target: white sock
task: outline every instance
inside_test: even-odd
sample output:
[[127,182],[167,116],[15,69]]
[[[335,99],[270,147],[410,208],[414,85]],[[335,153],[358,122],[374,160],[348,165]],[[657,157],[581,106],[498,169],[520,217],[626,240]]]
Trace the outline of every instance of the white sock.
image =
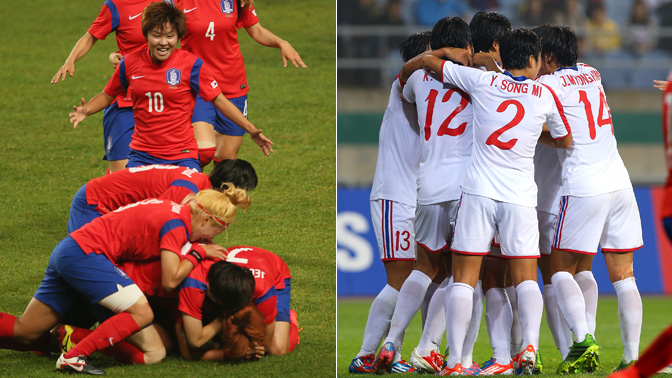
[[506,293],[503,288],[491,288],[485,293],[486,299],[486,312],[485,317],[494,358],[501,364],[506,364],[511,360],[510,347],[511,343],[510,339],[511,333],[510,331],[512,322],[512,309]]
[[613,283],[618,299],[618,308],[619,320],[624,350],[622,361],[627,363],[638,359],[638,351],[640,339],[642,323],[642,304],[640,295],[634,277],[630,277]]
[[[448,316],[448,305],[449,307],[448,301],[450,296],[453,283],[453,277],[451,276],[450,278],[444,294],[444,312],[446,315],[446,320]],[[451,329],[451,327],[446,326],[446,340],[447,340],[451,337],[449,336]],[[448,348],[448,345],[446,345],[446,348]],[[448,354],[447,352],[444,354]]]
[[552,334],[556,346],[560,352],[563,360],[565,359],[572,344],[572,340],[571,331],[560,311],[552,284],[544,284],[543,299],[547,322]]
[[585,307],[585,302],[580,288],[578,284],[570,273],[565,271],[561,271],[554,274],[551,279],[555,292],[558,304],[562,314],[570,328],[574,334],[574,341],[579,342],[585,341],[585,337],[589,332],[586,320]]
[[505,288],[510,303],[512,308],[512,323],[510,337],[511,342],[510,351],[511,356],[514,356],[521,352],[523,348],[523,342],[522,329],[521,325],[516,291],[514,286],[510,286]]
[[591,271],[583,271],[574,275],[575,280],[581,289],[584,299],[586,311],[586,320],[588,328],[588,332],[595,337],[596,323],[596,317],[598,302],[598,288],[597,283]]
[[518,300],[518,306],[523,337],[523,347],[529,345],[533,345],[536,351],[539,349],[539,338],[540,328],[543,312],[543,298],[537,282],[532,280],[526,280],[517,285],[516,289]]
[[473,363],[473,350],[477,339],[483,313],[483,304],[482,283],[479,279],[475,288],[474,288],[472,314],[465,338],[462,354],[462,363],[465,368],[471,367]]
[[391,321],[389,332],[383,343],[392,342],[396,350],[400,350],[399,345],[405,331],[412,319],[418,311],[426,291],[432,280],[424,273],[418,270],[413,270],[404,283],[400,291]]
[[445,291],[449,283],[449,279],[447,277],[435,291],[429,304],[428,308],[426,325],[423,329],[422,336],[417,347],[418,353],[424,356],[429,355],[431,351],[437,351],[440,345],[442,336],[445,331],[445,309],[444,305],[445,299]]
[[457,282],[452,284],[446,310],[446,324],[449,331],[447,331],[447,342],[449,353],[446,367],[453,368],[457,363],[461,363],[464,342],[471,317],[471,313],[473,308],[473,296],[474,288],[465,283]]
[[435,292],[439,287],[439,284],[435,282],[431,282],[426,291],[420,309],[421,311],[422,327],[424,331],[427,315],[428,317],[428,311],[429,305],[433,296]]
[[375,354],[383,338],[389,330],[390,322],[395,306],[399,292],[389,285],[386,285],[375,298],[371,305],[366,325],[361,349],[356,358],[370,354]]

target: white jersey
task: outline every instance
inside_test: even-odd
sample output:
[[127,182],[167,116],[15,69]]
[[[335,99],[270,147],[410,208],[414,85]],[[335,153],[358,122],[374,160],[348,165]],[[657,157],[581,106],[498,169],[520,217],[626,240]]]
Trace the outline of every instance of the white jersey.
[[559,159],[557,148],[552,147],[539,143],[536,148],[534,157],[535,179],[538,188],[537,203],[537,209],[538,211],[557,215],[561,193],[562,185],[562,166]]
[[474,116],[473,127],[474,138],[472,156],[468,164],[463,186],[463,192],[523,206],[535,207],[537,203],[537,187],[534,180],[534,151],[545,122],[552,136],[557,139],[565,137],[569,134],[569,128],[562,112],[562,108],[552,90],[534,81],[524,77],[513,77],[507,70],[503,73],[485,72],[446,61],[442,67],[442,80],[457,86],[471,96]]
[[417,172],[421,150],[420,145],[420,135],[418,129],[415,107],[410,104],[404,103],[401,99],[401,85],[398,77],[393,83],[387,108],[384,114],[379,134],[379,141],[377,161],[371,193],[370,200],[384,199],[415,206],[417,201]]
[[537,81],[552,88],[556,93],[564,109],[566,117],[572,129],[573,141],[572,148],[558,150],[563,169],[563,182],[562,195],[581,197],[594,196],[632,187],[627,170],[617,150],[610,110],[607,104],[599,72],[590,66],[579,64],[578,66],[561,68],[550,74],[539,77]]
[[456,200],[460,198],[465,171],[471,154],[473,139],[472,127],[473,117],[473,108],[470,103],[468,95],[455,86],[437,80],[424,70],[417,70],[410,76],[403,90],[403,96],[408,102],[415,103],[422,142],[422,150],[418,174],[418,204],[427,205]]

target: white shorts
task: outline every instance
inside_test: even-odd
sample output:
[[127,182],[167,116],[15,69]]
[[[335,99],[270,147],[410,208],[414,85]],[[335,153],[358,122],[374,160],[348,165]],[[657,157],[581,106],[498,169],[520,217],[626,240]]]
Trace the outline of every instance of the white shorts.
[[535,208],[517,205],[493,200],[486,197],[463,193],[457,212],[454,236],[451,248],[452,252],[474,255],[488,255],[496,229],[499,236],[501,255],[508,258],[534,258],[539,257],[539,236],[538,225]]
[[551,245],[553,240],[554,232],[555,227],[557,218],[557,214],[553,214],[542,211],[538,211],[537,215],[539,226],[539,246],[540,254],[546,256],[550,256],[551,252]]
[[415,206],[411,206],[398,202],[380,199],[370,201],[371,218],[379,249],[382,261],[407,260],[415,260],[416,252],[415,230],[414,226],[415,220]]
[[561,197],[560,208],[553,240],[553,248],[564,251],[586,254],[596,254],[599,244],[605,252],[630,252],[642,247],[643,243],[641,223],[639,212],[633,190],[629,188],[618,191],[591,197],[583,197],[565,196]]
[[424,205],[418,205],[416,212],[416,239],[419,244],[431,253],[441,252],[447,248],[453,235],[456,214],[458,201],[454,200],[436,204]]

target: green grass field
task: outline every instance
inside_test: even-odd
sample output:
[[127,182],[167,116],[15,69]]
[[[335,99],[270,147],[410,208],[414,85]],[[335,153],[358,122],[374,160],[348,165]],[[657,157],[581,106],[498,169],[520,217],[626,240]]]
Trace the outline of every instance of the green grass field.
[[[351,361],[360,350],[365,324],[372,299],[354,299],[350,300],[338,299],[337,376],[348,376],[348,367]],[[605,376],[620,363],[623,350],[618,319],[617,301],[615,297],[600,297],[598,308],[596,338],[601,347],[600,356],[602,367],[598,372],[586,376]],[[660,297],[643,297],[644,314],[640,350],[644,349],[671,321],[672,305],[672,298]],[[544,318],[541,327],[540,344],[544,365],[544,377],[561,377],[555,371],[561,361],[560,353],[557,351],[550,332]],[[421,321],[418,314],[413,320],[405,334],[402,358],[408,359],[412,350],[418,343],[421,335]],[[492,357],[485,321],[483,319],[474,351],[474,361],[481,363]],[[441,351],[445,350],[445,339]]]
[[[267,159],[247,137],[239,156],[253,163],[259,176],[259,186],[251,195],[254,203],[245,214],[241,213],[228,231],[215,240],[223,245],[249,244],[272,250],[286,260],[293,276],[292,307],[298,311],[302,341],[295,352],[283,357],[269,357],[255,363],[239,364],[189,363],[173,355],[157,366],[122,366],[102,355],[93,355],[92,363],[105,369],[112,376],[301,376],[333,376],[335,368],[335,96],[335,1],[275,0],[256,4],[262,25],[290,42],[301,55],[309,69],[283,68],[278,50],[259,46],[242,30],[240,38],[250,86],[249,119],[275,142],[273,155]],[[106,56],[116,49],[114,35],[98,42],[87,56],[77,62],[75,76],[54,86],[49,83],[77,40],[84,34],[100,10],[103,1],[36,1],[2,0],[0,8],[0,173],[0,311],[20,315],[40,282],[52,248],[65,236],[70,201],[78,188],[90,179],[103,174],[108,164],[103,161],[102,112],[89,118],[75,130],[68,124],[68,113],[81,97],[89,99],[102,89],[113,72]],[[0,350],[0,376],[53,376],[56,357],[42,358],[29,353]]]

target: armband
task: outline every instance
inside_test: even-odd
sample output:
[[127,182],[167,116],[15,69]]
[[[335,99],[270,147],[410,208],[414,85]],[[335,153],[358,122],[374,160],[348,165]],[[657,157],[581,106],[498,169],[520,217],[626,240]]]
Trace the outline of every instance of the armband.
[[197,243],[192,245],[191,249],[190,249],[183,258],[189,261],[195,266],[197,266],[207,256],[204,247]]

